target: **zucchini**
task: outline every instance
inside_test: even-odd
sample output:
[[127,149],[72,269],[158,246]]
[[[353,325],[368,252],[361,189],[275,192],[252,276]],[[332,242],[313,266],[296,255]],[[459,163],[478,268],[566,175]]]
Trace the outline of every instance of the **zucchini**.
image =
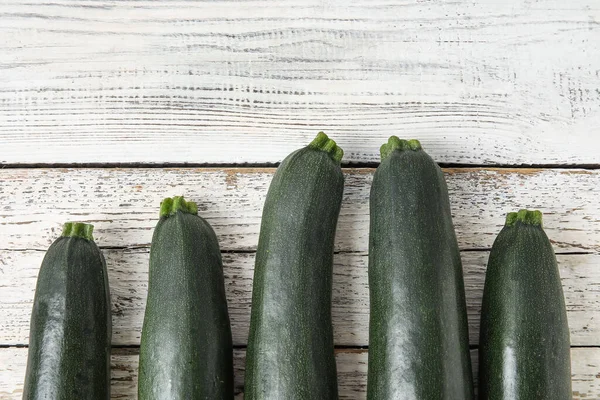
[[216,235],[210,225],[200,217],[195,203],[185,201],[183,197],[166,198],[161,204],[160,217],[153,235],[150,253],[149,286],[141,340],[138,391],[139,399],[181,400],[212,399],[233,399],[233,353],[231,332],[226,300],[221,255]]
[[105,261],[100,250],[93,240],[93,225],[81,223],[66,223],[61,236],[49,248],[42,263],[38,276],[31,319],[28,359],[24,386],[23,399],[110,399],[110,373],[111,321],[109,288]]
[[344,179],[340,166],[343,151],[321,131],[311,144],[290,154],[277,169],[268,191],[264,206],[254,274],[250,330],[246,363],[245,400],[266,399],[316,399],[323,400],[338,398],[331,313],[333,248],[335,232],[342,199]]
[[489,258],[484,289],[481,322],[479,358],[480,399],[546,399],[571,399],[570,342],[565,303],[556,259],[551,244],[542,227],[542,214],[538,211],[521,210],[517,213],[508,213],[505,225],[494,242]]
[[466,306],[461,260],[452,221],[446,183],[442,171],[416,140],[405,141],[393,136],[381,148],[381,163],[374,174],[370,197],[370,228],[368,273],[370,293],[370,314],[367,397],[372,400],[401,399],[471,399],[473,395]]

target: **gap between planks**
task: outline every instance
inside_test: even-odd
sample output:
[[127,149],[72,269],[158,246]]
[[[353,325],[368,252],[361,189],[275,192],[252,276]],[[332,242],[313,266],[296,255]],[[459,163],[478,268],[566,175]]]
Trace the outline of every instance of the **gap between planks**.
[[[147,291],[149,249],[131,250],[109,250],[104,252],[108,267],[111,293],[114,345],[135,346],[139,344]],[[339,253],[334,256],[332,306],[333,331],[336,346],[361,347],[368,345],[369,300],[367,266],[369,258],[364,254],[353,254]],[[600,254],[584,255],[558,255],[558,261],[564,290],[571,335],[571,343],[578,346],[599,345],[600,319],[600,293],[595,289],[600,281]],[[10,267],[10,274],[0,273],[0,284],[3,288],[0,304],[0,319],[7,322],[0,326],[0,343],[11,345],[28,343],[29,319],[39,266],[44,256],[44,252],[0,252],[0,265],[6,271]],[[246,345],[250,319],[252,286],[255,253],[223,254],[225,285],[234,343],[239,346]],[[488,252],[462,252],[470,341],[472,345],[478,344],[480,311]]]
[[[30,164],[26,163],[18,164],[0,163],[0,169],[117,169],[156,169],[161,168],[165,169],[180,168],[225,169],[264,169],[277,168],[281,162],[261,163],[144,163],[124,163],[40,163]],[[543,169],[592,170],[596,170],[600,169],[600,164],[506,164],[497,163],[481,164],[469,164],[437,163],[442,169],[472,169],[476,168],[495,169],[532,169],[539,170]],[[360,169],[376,169],[381,162],[373,161],[375,162],[342,162],[341,166],[343,170]]]
[[[335,345],[334,350],[338,352],[361,352],[365,351],[368,352],[370,346],[366,345],[362,346],[350,345]],[[121,354],[130,351],[134,352],[139,351],[141,345],[111,345],[112,350],[111,354]],[[570,349],[600,349],[600,345],[571,345]],[[9,349],[13,348],[18,349],[28,349],[30,345],[8,345],[0,344],[0,349]],[[234,345],[231,347],[235,350],[247,350],[247,345]],[[476,345],[469,345],[469,350],[478,350],[480,346]]]
[[[340,392],[340,399],[347,400],[357,400],[366,398],[366,379],[368,363],[368,351],[363,349],[355,350],[338,349],[336,355],[338,385]],[[600,398],[600,349],[571,349],[573,400],[580,400]],[[137,398],[137,377],[139,353],[138,349],[122,349],[112,353],[111,368],[111,391],[112,398],[120,398],[133,399]],[[27,358],[27,349],[22,348],[18,349],[0,349],[0,375],[7,377],[0,381],[0,397],[4,400],[16,400],[21,398]],[[234,374],[236,398],[242,400],[244,386],[245,350],[241,349],[234,349]],[[477,379],[478,357],[477,351],[470,350],[473,369],[475,387],[477,387]]]

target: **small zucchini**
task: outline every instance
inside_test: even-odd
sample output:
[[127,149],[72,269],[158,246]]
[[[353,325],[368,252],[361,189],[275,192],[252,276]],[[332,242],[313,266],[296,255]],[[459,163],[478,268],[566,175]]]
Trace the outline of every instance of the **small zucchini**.
[[110,398],[111,311],[109,289],[105,259],[92,237],[93,225],[81,223],[66,223],[61,236],[49,247],[39,271],[31,319],[28,359],[24,386],[23,399],[83,399],[105,400]]
[[185,201],[183,197],[166,198],[161,204],[160,218],[155,229],[151,244],[148,294],[141,340],[138,393],[140,400],[167,400],[233,399],[233,358],[232,339],[225,293],[223,267],[217,237],[209,224],[198,215],[196,203]]
[[522,210],[507,214],[506,223],[493,244],[488,263],[484,289],[481,322],[479,360],[479,390],[481,399],[527,400],[532,399],[559,400],[571,399],[570,340],[565,303],[556,258],[551,244],[542,227],[542,214],[538,211]]

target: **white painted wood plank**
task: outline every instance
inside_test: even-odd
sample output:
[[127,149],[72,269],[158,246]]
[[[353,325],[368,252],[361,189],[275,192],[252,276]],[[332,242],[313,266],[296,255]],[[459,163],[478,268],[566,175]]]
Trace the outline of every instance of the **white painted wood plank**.
[[[112,349],[111,374],[111,399],[137,399],[138,369],[139,349],[117,349]],[[4,400],[17,399],[22,400],[23,386],[27,361],[27,348],[11,348],[0,348],[0,378],[0,399]],[[245,350],[234,350],[234,370],[236,399],[242,399],[245,356]]]
[[[113,321],[113,345],[139,345],[147,292],[148,251],[144,249],[132,250],[104,250],[109,270]],[[0,345],[28,344],[29,322],[37,274],[44,253],[37,251],[0,251],[0,322]],[[341,253],[335,255],[332,316],[334,327],[334,340],[337,345],[356,346],[368,346],[369,300],[366,255]],[[558,258],[567,307],[572,345],[600,346],[600,254],[588,255],[559,255]],[[249,328],[254,258],[254,254],[223,254],[229,312],[235,345],[246,345]],[[480,309],[488,252],[462,252],[463,259],[471,344],[478,344]]]
[[[600,398],[600,348],[571,348],[573,400],[583,400]],[[340,399],[357,400],[366,398],[366,379],[368,355],[367,350],[337,350],[336,356]],[[137,350],[130,350],[114,349],[112,359],[111,398],[116,399],[137,399],[137,380],[138,358]],[[1,348],[0,353],[0,373],[5,379],[0,380],[0,398],[4,400],[20,400],[22,396],[23,379],[25,374],[27,348]],[[234,350],[235,387],[236,399],[243,400],[243,383],[245,356],[245,350]],[[477,369],[477,355],[474,349],[471,354],[475,372]]]
[[[210,222],[219,238],[223,250],[252,250],[256,248],[263,203],[274,169],[200,169],[192,168],[170,169],[0,169],[0,249],[30,249],[45,250],[60,233],[62,225],[66,220],[80,220],[94,224],[96,241],[103,247],[148,247],[157,219],[160,201],[165,197],[182,194],[199,204],[200,214]],[[557,252],[581,252],[600,251],[600,209],[596,205],[600,196],[600,170],[486,169],[445,169],[459,246],[463,249],[488,249],[503,225],[506,213],[521,208],[537,208],[544,213],[545,228]],[[373,169],[345,169],[345,191],[336,239],[336,251],[366,252],[368,245],[368,201]]]
[[89,163],[93,162],[204,163],[275,162],[309,141],[320,128],[330,133],[346,151],[346,161],[378,161],[378,147],[392,134],[419,139],[437,161],[446,163],[561,164],[600,164],[600,10],[597,0],[556,1],[392,2],[382,0],[354,2],[309,0],[283,1],[107,1],[59,0],[43,3],[19,0],[3,0],[0,5],[0,143],[0,163]]

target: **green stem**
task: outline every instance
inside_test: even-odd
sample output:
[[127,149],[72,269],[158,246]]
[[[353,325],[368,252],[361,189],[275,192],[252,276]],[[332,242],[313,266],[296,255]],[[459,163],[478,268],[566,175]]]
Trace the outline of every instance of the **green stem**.
[[68,222],[63,225],[62,237],[75,237],[82,238],[88,240],[93,241],[93,228],[94,228],[92,224],[83,223],[79,222]]
[[198,208],[196,202],[190,202],[185,200],[183,196],[175,196],[172,198],[166,198],[161,202],[160,211],[160,217],[167,217],[173,215],[178,211],[195,215],[199,214],[198,213]]
[[422,149],[421,145],[419,141],[415,139],[408,140],[400,139],[394,135],[389,138],[387,143],[383,144],[380,148],[381,160],[388,158],[395,150],[404,151],[408,150],[417,151]]
[[506,219],[505,226],[512,226],[519,222],[525,224],[537,226],[542,226],[542,221],[543,217],[541,212],[537,210],[530,210],[522,209],[517,212],[511,212],[507,214]]
[[343,155],[343,150],[337,145],[335,141],[331,139],[323,132],[319,132],[313,141],[309,145],[309,147],[326,152],[335,162],[340,163],[342,159]]

